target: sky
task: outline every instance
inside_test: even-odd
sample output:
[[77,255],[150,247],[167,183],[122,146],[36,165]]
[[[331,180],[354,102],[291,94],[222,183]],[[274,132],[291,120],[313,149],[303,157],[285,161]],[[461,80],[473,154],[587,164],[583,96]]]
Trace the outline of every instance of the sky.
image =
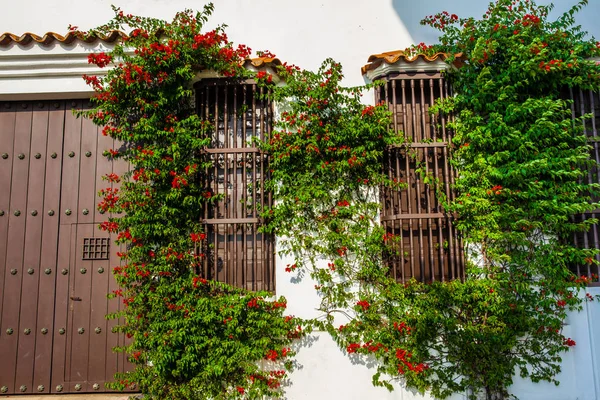
[[[424,16],[431,15],[442,11],[446,11],[456,14],[460,17],[472,17],[479,18],[484,14],[490,1],[483,0],[460,0],[456,1],[440,0],[420,0],[416,1],[406,0],[390,0],[396,12],[411,34],[415,43],[424,42],[427,44],[432,44],[437,43],[438,31],[428,27],[422,26],[418,23]],[[600,38],[600,0],[589,0],[589,4],[580,11],[576,16],[577,23],[581,25],[583,29],[596,38]],[[537,0],[538,5],[554,3],[555,8],[550,16],[555,18],[575,4],[579,0]]]

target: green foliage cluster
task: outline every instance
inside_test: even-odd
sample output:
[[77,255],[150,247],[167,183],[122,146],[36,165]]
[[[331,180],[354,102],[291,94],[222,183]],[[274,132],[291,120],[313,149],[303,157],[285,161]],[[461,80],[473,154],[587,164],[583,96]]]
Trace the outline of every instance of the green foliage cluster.
[[[406,285],[399,284],[390,278],[384,257],[391,249],[390,243],[398,239],[385,232],[379,222],[380,203],[378,196],[382,186],[404,191],[407,184],[392,180],[382,168],[385,151],[392,146],[411,147],[390,128],[391,115],[386,105],[366,106],[360,102],[363,92],[379,84],[350,88],[342,87],[342,67],[332,60],[326,60],[317,72],[280,69],[286,84],[273,90],[273,99],[279,102],[282,112],[271,139],[262,146],[272,155],[272,178],[269,184],[276,200],[275,206],[264,214],[270,219],[267,228],[277,234],[280,253],[294,258],[296,263],[287,266],[285,270],[303,279],[308,274],[316,283],[315,287],[322,299],[320,307],[326,318],[315,323],[322,329],[329,331],[342,348],[354,357],[367,353],[379,359],[379,367],[373,383],[391,388],[390,382],[382,376],[403,377],[409,385],[424,391],[429,388],[427,356],[427,346],[438,339],[436,330],[430,330],[429,321],[418,315],[422,310],[428,317],[440,307],[431,305],[432,299],[421,295],[432,287],[412,281]],[[411,307],[419,310],[409,316],[406,311]],[[348,321],[343,326],[333,326],[341,320]],[[414,334],[419,326],[423,335]]]
[[[454,114],[454,164],[459,173],[456,183],[457,199],[448,207],[460,216],[458,225],[469,248],[479,261],[470,272],[469,280],[489,281],[494,294],[509,302],[491,309],[495,321],[503,324],[501,331],[484,334],[479,346],[495,364],[479,363],[480,357],[467,351],[460,361],[477,364],[468,374],[468,380],[482,382],[468,386],[484,389],[488,398],[504,398],[517,367],[522,377],[559,383],[553,378],[559,371],[560,352],[575,343],[560,333],[568,309],[578,309],[581,301],[576,291],[592,277],[573,277],[570,266],[595,263],[596,250],[575,248],[572,237],[575,233],[589,230],[595,219],[578,222],[571,216],[597,208],[598,185],[584,183],[583,175],[596,164],[589,158],[590,146],[582,129],[584,117],[573,119],[569,91],[583,89],[599,90],[600,67],[590,58],[598,55],[598,43],[586,39],[575,23],[575,14],[588,2],[583,0],[553,22],[547,18],[553,6],[538,6],[532,1],[499,0],[491,4],[481,20],[450,18],[445,12],[422,21],[442,30],[440,51],[465,58],[465,65],[449,74],[456,95],[438,108]],[[478,312],[472,320],[485,329],[490,314],[487,308]]]
[[[583,170],[592,165],[580,121],[571,119],[570,106],[564,95],[569,88],[598,89],[599,67],[587,59],[598,54],[598,47],[573,27],[575,11],[585,4],[585,0],[554,22],[546,19],[550,8],[524,0],[497,0],[481,20],[466,19],[444,12],[423,21],[441,30],[441,46],[415,45],[410,52],[446,52],[451,63],[459,52],[463,66],[449,75],[457,95],[437,105],[431,112],[454,114],[453,164],[458,171],[456,200],[444,206],[459,215],[458,224],[473,261],[465,281],[396,283],[389,275],[385,259],[398,239],[379,226],[379,194],[382,187],[405,191],[405,184],[390,180],[382,168],[386,148],[401,145],[409,153],[411,145],[389,128],[391,120],[386,105],[366,106],[360,102],[363,92],[377,85],[344,89],[341,65],[327,59],[316,73],[283,65],[278,72],[286,84],[274,86],[270,75],[261,72],[254,77],[279,103],[280,117],[270,138],[260,145],[270,154],[271,180],[267,183],[277,202],[262,215],[268,223],[263,230],[277,234],[281,254],[296,258],[286,269],[289,273],[315,280],[325,318],[315,324],[329,332],[350,357],[376,359],[378,367],[372,383],[391,389],[394,379],[441,398],[467,390],[494,399],[506,398],[515,372],[532,379],[552,381],[559,370],[560,354],[576,343],[561,334],[566,311],[581,306],[578,291],[590,278],[572,276],[569,265],[594,262],[596,251],[576,249],[569,240],[573,233],[587,229],[594,220],[575,222],[570,216],[599,206],[590,200],[600,188],[582,183]],[[99,209],[112,214],[99,228],[114,233],[126,249],[121,255],[124,264],[113,269],[121,288],[112,295],[123,299],[124,311],[110,317],[124,318],[118,329],[132,339],[126,349],[136,369],[118,378],[116,389],[136,382],[149,398],[211,399],[283,395],[279,387],[291,366],[289,345],[307,331],[303,321],[284,314],[285,299],[272,300],[270,292],[253,293],[202,278],[199,266],[208,248],[200,220],[205,206],[216,200],[202,182],[207,161],[202,151],[215,122],[199,120],[192,105],[189,83],[204,69],[237,79],[253,77],[240,66],[251,51],[245,46],[233,47],[221,28],[202,34],[201,29],[213,7],[209,4],[202,13],[182,12],[171,22],[125,15],[117,9],[114,20],[92,33],[130,27],[131,35],[110,53],[90,55],[90,61],[101,67],[114,64],[106,78],[84,77],[96,90],[96,109],[87,114],[122,145],[105,156],[127,161],[132,168],[121,177],[110,173]],[[432,177],[425,177],[429,185],[438,185]]]
[[[392,388],[391,382],[400,378],[406,385],[442,398],[469,390],[473,398],[482,393],[489,399],[507,398],[515,372],[534,381],[553,381],[560,370],[560,354],[576,343],[561,333],[567,311],[581,308],[580,289],[593,277],[575,277],[568,268],[576,264],[595,263],[596,250],[577,249],[572,242],[573,233],[587,230],[595,219],[577,222],[571,216],[599,207],[593,200],[600,188],[582,182],[586,169],[593,166],[581,119],[572,120],[568,89],[598,89],[600,67],[588,58],[598,55],[598,45],[574,27],[574,14],[585,4],[584,0],[555,21],[547,20],[551,6],[538,6],[532,1],[499,0],[491,4],[483,19],[462,19],[445,11],[422,21],[442,31],[440,46],[416,45],[408,52],[447,53],[450,64],[458,57],[464,66],[448,74],[457,95],[433,107],[432,113],[453,113],[453,163],[458,172],[456,201],[449,202],[439,193],[447,211],[458,214],[458,225],[472,261],[465,281],[398,284],[388,276],[384,256],[396,238],[379,227],[377,193],[382,184],[403,190],[402,184],[389,181],[380,168],[387,145],[411,147],[387,128],[390,121],[385,106],[362,107],[357,93],[366,88],[343,89],[340,85],[341,70],[333,61],[326,62],[318,72],[283,71],[287,85],[274,91],[275,100],[291,99],[272,140],[264,145],[273,157],[273,189],[277,203],[269,213],[270,229],[279,235],[283,251],[297,260],[286,269],[301,276],[308,271],[322,297],[321,309],[327,317],[321,324],[352,357],[374,357],[379,363],[372,383]],[[342,314],[349,322],[335,327]],[[432,177],[427,177],[431,185],[439,185]]]
[[123,349],[135,367],[131,372],[120,374],[112,387],[120,390],[135,383],[146,397],[156,399],[214,399],[280,397],[282,393],[280,386],[291,367],[291,342],[304,335],[300,319],[285,315],[286,299],[274,299],[272,293],[247,291],[203,278],[200,266],[211,250],[201,223],[204,208],[219,199],[205,185],[204,171],[210,164],[203,149],[210,144],[209,133],[214,131],[215,120],[200,120],[193,105],[190,83],[202,70],[215,71],[223,76],[239,79],[252,77],[242,65],[251,50],[244,46],[233,47],[221,27],[209,32],[200,31],[213,9],[209,4],[202,12],[181,11],[171,22],[128,15],[116,8],[114,20],[89,34],[127,28],[132,32],[109,53],[91,54],[88,61],[101,67],[112,66],[105,77],[85,76],[86,81],[96,90],[95,108],[85,114],[104,128],[103,133],[113,138],[121,146],[104,154],[111,159],[120,159],[129,164],[129,171],[120,176],[113,173],[106,176],[107,187],[101,191],[100,211],[111,215],[99,228],[116,236],[124,251],[119,254],[123,262],[113,270],[120,288],[110,295],[122,300],[124,310],[108,317],[119,318],[118,330],[130,339]]
[[360,102],[363,88],[344,88],[339,84],[343,77],[341,65],[330,59],[325,61],[317,72],[280,69],[280,75],[287,83],[273,90],[274,100],[280,103],[282,111],[270,140],[262,145],[272,156],[270,165],[272,172],[269,188],[273,191],[277,204],[265,213],[270,222],[266,229],[279,235],[278,246],[282,255],[295,255],[296,263],[285,268],[290,272],[297,270],[304,271],[324,256],[336,255],[334,262],[324,269],[316,269],[311,273],[320,283],[316,290],[327,294],[336,303],[346,304],[345,298],[354,298],[350,290],[355,283],[350,279],[334,280],[334,276],[352,278],[361,270],[368,268],[378,275],[380,269],[380,257],[377,251],[367,245],[367,238],[377,237],[374,243],[377,247],[384,232],[374,218],[380,207],[376,196],[381,184],[390,184],[389,179],[382,173],[381,162],[386,146],[400,142],[388,128],[390,116],[386,106],[366,106]]

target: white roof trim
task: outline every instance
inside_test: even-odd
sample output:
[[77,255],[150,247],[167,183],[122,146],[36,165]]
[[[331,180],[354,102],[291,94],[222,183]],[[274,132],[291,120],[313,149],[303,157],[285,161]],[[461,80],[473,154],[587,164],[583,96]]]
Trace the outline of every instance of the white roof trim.
[[[84,82],[83,75],[98,76],[105,76],[108,68],[102,69],[93,64],[88,63],[87,54],[110,51],[114,45],[110,43],[93,43],[77,42],[72,44],[56,43],[42,46],[36,43],[31,43],[27,45],[14,44],[4,47],[0,47],[0,100],[22,100],[88,98],[94,95],[94,90]],[[252,71],[263,70],[272,75],[274,83],[279,83],[280,79],[273,67],[256,67],[250,63],[246,68]],[[220,77],[216,73],[209,71],[204,71],[198,74],[194,81],[209,77]]]
[[88,98],[94,94],[93,89],[86,84],[82,77],[83,74],[101,76],[106,74],[106,70],[88,63],[87,54],[110,50],[112,46],[106,43],[89,44],[82,42],[71,44],[56,43],[46,46],[40,46],[36,42],[25,46],[16,44],[5,47],[0,47],[0,100],[54,99],[69,98]]
[[405,60],[401,59],[392,64],[383,61],[377,68],[367,71],[365,75],[370,81],[374,81],[391,73],[424,72],[441,72],[451,67],[439,57],[433,61],[427,61],[421,58],[412,62],[406,62]]

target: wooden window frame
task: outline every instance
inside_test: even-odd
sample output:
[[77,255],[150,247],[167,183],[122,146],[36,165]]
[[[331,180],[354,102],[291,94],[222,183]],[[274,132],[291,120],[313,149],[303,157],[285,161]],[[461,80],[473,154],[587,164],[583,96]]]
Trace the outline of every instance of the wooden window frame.
[[258,232],[263,222],[261,212],[272,205],[272,194],[265,189],[265,181],[270,177],[269,157],[252,139],[268,140],[271,134],[274,111],[272,102],[264,97],[265,89],[259,88],[253,80],[240,81],[225,79],[205,79],[195,84],[197,112],[200,118],[211,122],[214,127],[211,136],[211,144],[203,151],[212,165],[205,172],[207,191],[218,200],[205,207],[202,221],[207,235],[205,247],[202,251],[205,255],[200,274],[208,279],[212,279],[250,290],[275,290],[275,240],[273,235]]
[[[446,116],[429,115],[429,107],[440,97],[445,98],[451,95],[451,90],[440,72],[425,73],[394,73],[384,77],[385,84],[376,90],[375,102],[387,104],[393,114],[391,128],[397,133],[403,132],[406,137],[408,144],[388,148],[384,158],[384,170],[390,178],[405,183],[407,189],[399,190],[383,188],[381,192],[381,222],[387,233],[395,239],[390,241],[392,249],[386,256],[391,275],[399,282],[405,282],[413,278],[421,282],[446,281],[457,279],[465,280],[465,268],[463,243],[454,225],[454,216],[446,212],[437,199],[436,189],[442,191],[448,200],[455,198],[451,188],[454,183],[455,175],[449,164],[449,146],[453,133],[446,128]],[[425,176],[436,181],[437,185],[425,184]],[[421,169],[424,174],[419,173],[416,169]]]
[[[600,127],[600,93],[590,90],[586,90],[569,88],[564,97],[572,100],[571,109],[573,119],[587,114],[591,114],[591,118],[583,120],[582,125],[583,131],[588,137],[588,144],[592,147],[591,152],[591,158],[600,166],[600,133],[598,130]],[[600,224],[596,223],[586,232],[580,232],[574,233],[572,239],[575,246],[586,249],[595,248],[600,248]],[[596,278],[600,273],[600,269],[597,264],[589,263],[572,266],[572,272],[579,276],[584,276],[591,279],[595,274]],[[600,183],[600,167],[594,166],[586,170],[587,174],[581,179],[587,183]],[[573,221],[582,222],[591,218],[596,218],[600,219],[600,209],[597,209],[573,216]],[[600,282],[590,282],[590,286],[600,286]],[[600,262],[600,254],[595,255],[595,261]],[[598,202],[600,199],[593,197],[592,201]]]

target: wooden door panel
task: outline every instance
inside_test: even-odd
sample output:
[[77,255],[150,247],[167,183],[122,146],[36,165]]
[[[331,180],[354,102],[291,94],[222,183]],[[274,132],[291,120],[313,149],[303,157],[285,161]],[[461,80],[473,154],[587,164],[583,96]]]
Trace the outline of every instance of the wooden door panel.
[[108,300],[107,295],[109,291],[109,281],[114,280],[111,270],[110,254],[115,252],[112,241],[107,232],[101,232],[96,225],[108,219],[107,213],[102,214],[98,211],[96,206],[101,199],[98,193],[101,189],[111,186],[103,177],[112,172],[112,163],[101,154],[112,147],[112,139],[97,132],[96,137],[98,138],[96,156],[95,189],[89,214],[93,213],[95,246],[103,246],[93,249],[102,251],[93,255],[103,259],[104,243],[98,238],[107,238],[108,251],[106,253],[106,259],[83,261],[91,264],[90,276],[91,280],[90,303],[90,326],[89,345],[94,358],[89,365],[88,376],[88,391],[92,391],[96,388],[103,387],[105,382],[112,379],[112,375],[106,376],[107,362],[114,362],[116,368],[116,360],[109,359],[108,354],[112,352],[108,344],[108,335],[117,335],[109,331],[106,316],[109,302],[118,302],[119,300]]
[[[12,175],[14,152],[14,140],[16,116],[14,103],[0,104],[0,152],[2,156],[0,160],[0,201],[0,287],[1,293],[5,293],[5,284],[13,284],[17,281],[10,273],[11,267],[6,262],[9,228]],[[15,329],[10,326],[14,320],[9,320],[4,314],[4,296],[0,293],[0,353],[5,354],[4,349],[15,345],[15,337],[8,334],[7,329]],[[4,393],[14,393],[14,374],[9,370],[14,369],[14,358],[7,359],[0,366],[0,387]]]
[[54,323],[54,302],[56,281],[60,275],[57,262],[59,219],[57,212],[59,208],[61,175],[61,166],[63,139],[65,103],[56,101],[47,103],[48,115],[48,124],[46,153],[41,155],[46,165],[44,191],[44,204],[39,216],[43,219],[42,241],[41,246],[37,315],[37,323],[38,329],[36,333],[41,340],[36,341],[34,370],[33,375],[33,385],[38,393],[49,393],[51,388],[50,376],[51,372],[53,335],[55,334]]
[[[107,351],[106,366],[105,375],[110,378],[114,376],[118,371],[123,371],[133,366],[127,362],[125,354],[111,351]],[[125,263],[117,256],[117,252],[122,251],[124,246],[116,247],[118,246],[111,242],[112,250],[110,253],[110,263],[111,269],[109,272],[112,278],[108,280],[108,293],[118,289],[117,281],[112,276],[112,267],[117,266],[121,266]],[[124,345],[125,335],[120,335],[113,333],[113,328],[119,323],[124,322],[113,319],[107,321],[107,348],[111,349],[115,347]],[[112,172],[119,176],[121,176],[129,170],[129,164],[122,160],[114,160],[111,164],[112,168]],[[118,300],[108,301],[107,313],[115,313],[119,311],[123,305],[121,301]],[[112,149],[120,149],[121,143],[113,140],[110,144]],[[119,188],[122,183],[116,182],[109,185],[113,188]],[[105,188],[110,186],[106,183]]]
[[37,321],[38,290],[41,277],[40,260],[42,237],[42,211],[44,207],[44,192],[46,163],[42,155],[46,153],[48,123],[48,115],[47,108],[44,103],[28,104],[32,109],[31,136],[30,146],[22,162],[30,164],[28,168],[29,173],[28,180],[26,207],[22,212],[21,216],[25,221],[26,228],[25,233],[21,295],[21,301],[19,315],[19,336],[17,352],[17,362],[15,386],[19,386],[20,393],[45,392],[46,386],[40,384],[33,386],[33,372],[36,359],[35,347],[37,342],[45,342],[49,341],[47,334],[43,334],[38,330]]
[[[69,184],[63,181],[63,195],[61,199],[61,208],[71,210],[68,221],[71,234],[69,242],[69,268],[67,322],[67,338],[64,349],[64,364],[61,370],[52,373],[60,373],[64,392],[106,392],[105,382],[112,381],[115,372],[122,371],[127,365],[120,354],[113,354],[112,348],[122,344],[120,335],[111,331],[116,321],[106,321],[106,314],[119,307],[118,300],[108,300],[106,295],[117,287],[112,274],[112,265],[118,265],[120,261],[116,255],[118,248],[113,243],[107,232],[103,232],[98,229],[98,224],[107,220],[108,215],[99,213],[96,206],[100,200],[98,192],[111,184],[102,178],[114,170],[113,162],[104,158],[103,153],[114,146],[114,141],[110,138],[102,136],[98,128],[90,120],[82,119],[80,125],[73,125],[74,130],[79,129],[79,137],[65,135],[64,154],[75,153],[71,168],[77,170],[77,185]],[[121,163],[116,168],[116,173],[122,174],[127,168],[127,163]],[[77,104],[84,109],[89,105]]]
[[91,106],[87,100],[70,101],[8,102],[0,104],[0,351],[3,358],[0,368],[0,394],[91,392],[107,391],[103,383],[112,380],[114,373],[130,366],[123,355],[113,353],[111,348],[124,344],[124,337],[111,331],[118,321],[106,321],[105,314],[119,310],[119,301],[109,301],[105,296],[117,287],[110,268],[119,264],[116,245],[104,242],[111,250],[98,260],[92,251],[85,257],[83,243],[107,237],[106,233],[98,230],[97,225],[109,216],[97,213],[98,190],[109,185],[101,176],[114,172],[120,175],[128,169],[127,163],[113,163],[102,156],[103,152],[114,146],[114,140],[99,134],[98,128],[90,121],[73,115],[72,109],[82,110]]
[[29,167],[29,152],[31,137],[32,112],[29,104],[24,103],[22,108],[15,109],[14,141],[10,193],[10,201],[8,213],[4,218],[8,219],[9,226],[6,238],[7,244],[7,250],[5,260],[5,278],[3,292],[2,336],[0,336],[0,353],[5,360],[9,360],[8,365],[2,372],[1,385],[7,387],[7,392],[11,393],[26,392],[31,389],[31,385],[20,372],[22,364],[17,357],[17,350],[31,344],[30,338],[26,331],[21,331],[19,322],[24,275],[28,275],[24,269],[24,249],[26,233],[27,198]]
[[[91,271],[92,265],[87,261],[82,261],[83,255],[83,238],[93,238],[96,228],[94,222],[96,170],[97,132],[94,125],[88,120],[81,119],[80,144],[79,148],[65,149],[65,151],[74,151],[79,154],[79,184],[77,188],[77,196],[68,204],[64,203],[64,208],[72,209],[73,222],[75,226],[75,240],[70,243],[75,247],[70,253],[75,255],[70,264],[71,273],[71,285],[69,289],[70,304],[68,317],[69,323],[70,342],[67,348],[67,371],[65,378],[68,390],[73,392],[78,391],[87,391],[88,367],[91,361],[89,357],[90,331],[90,294],[92,290],[92,276]],[[78,298],[82,300],[73,300]]]
[[51,381],[51,389],[53,393],[64,393],[69,389],[65,383],[65,368],[67,364],[67,356],[66,351],[72,335],[68,325],[68,314],[70,303],[69,294],[70,282],[75,272],[71,267],[75,256],[70,252],[76,247],[71,244],[75,237],[72,227],[76,222],[79,181],[80,180],[79,165],[80,150],[81,144],[82,119],[78,119],[72,114],[71,109],[82,109],[82,101],[66,102],[64,118],[64,129],[62,167],[62,176],[60,190],[60,207],[57,211],[60,221],[58,251],[58,268],[61,272],[56,276],[55,303],[55,317],[53,343],[53,353]]

